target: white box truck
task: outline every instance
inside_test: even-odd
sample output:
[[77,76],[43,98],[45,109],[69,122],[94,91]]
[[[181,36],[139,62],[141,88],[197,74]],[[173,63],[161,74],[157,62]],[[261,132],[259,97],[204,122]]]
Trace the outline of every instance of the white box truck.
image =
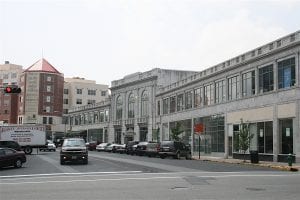
[[26,154],[31,154],[33,148],[45,148],[46,144],[46,127],[43,125],[0,125],[0,141],[5,141],[3,140],[19,142],[19,144]]

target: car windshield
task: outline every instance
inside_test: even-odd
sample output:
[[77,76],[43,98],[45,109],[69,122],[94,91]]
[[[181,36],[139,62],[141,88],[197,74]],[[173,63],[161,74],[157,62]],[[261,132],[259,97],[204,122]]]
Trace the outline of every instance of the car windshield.
[[85,146],[85,144],[83,140],[65,140],[63,146]]

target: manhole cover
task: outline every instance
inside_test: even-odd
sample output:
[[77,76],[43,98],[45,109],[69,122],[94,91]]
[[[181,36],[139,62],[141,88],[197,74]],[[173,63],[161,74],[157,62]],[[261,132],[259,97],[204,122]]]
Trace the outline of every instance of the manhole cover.
[[255,191],[265,191],[267,189],[261,188],[246,188],[246,190]]
[[180,187],[176,187],[170,188],[173,190],[179,190],[188,189],[188,187],[182,187],[178,186]]

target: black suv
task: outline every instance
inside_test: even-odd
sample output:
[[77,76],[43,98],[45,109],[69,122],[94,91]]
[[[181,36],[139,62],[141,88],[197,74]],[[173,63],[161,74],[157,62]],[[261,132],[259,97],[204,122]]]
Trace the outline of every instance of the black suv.
[[13,149],[17,151],[22,151],[21,147],[17,142],[8,140],[4,140],[0,141],[0,147],[5,147]]
[[182,142],[176,141],[162,141],[160,145],[160,148],[159,155],[162,159],[168,156],[171,156],[177,159],[180,159],[180,157],[184,157],[187,159],[191,159],[191,151],[190,147]]
[[126,145],[125,150],[126,154],[128,154],[132,155],[136,153],[134,148],[133,147],[133,146],[138,144],[140,142],[136,141],[129,141]]
[[62,165],[66,163],[64,162],[71,161],[69,162],[76,161],[81,161],[85,164],[88,164],[88,152],[84,139],[80,138],[68,138],[64,140],[60,153],[60,162]]

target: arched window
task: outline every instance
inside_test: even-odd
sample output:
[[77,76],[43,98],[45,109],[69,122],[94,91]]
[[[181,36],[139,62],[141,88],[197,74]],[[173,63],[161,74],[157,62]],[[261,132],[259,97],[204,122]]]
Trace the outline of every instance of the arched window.
[[116,102],[116,120],[118,120],[122,119],[122,110],[123,104],[121,96],[118,96]]
[[148,115],[148,109],[149,99],[147,91],[145,91],[147,90],[143,91],[141,99],[141,116],[143,117]]
[[136,117],[134,116],[135,110],[134,112],[135,102],[135,98],[133,94],[132,93],[129,95],[128,102],[128,118],[132,118]]

